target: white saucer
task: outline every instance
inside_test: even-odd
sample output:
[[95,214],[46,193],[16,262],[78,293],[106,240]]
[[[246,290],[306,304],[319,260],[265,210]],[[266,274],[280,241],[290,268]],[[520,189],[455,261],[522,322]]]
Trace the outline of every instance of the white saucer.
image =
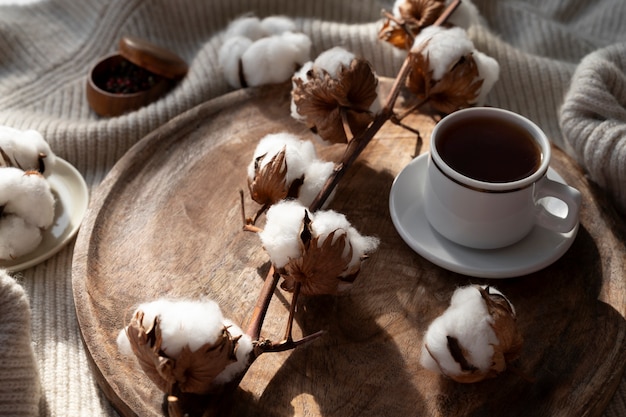
[[[544,268],[559,259],[569,248],[573,242],[578,230],[578,225],[570,232],[561,234],[536,226],[525,239],[515,244],[504,248],[489,250],[474,249],[453,243],[434,230],[426,219],[422,199],[428,158],[428,154],[422,154],[411,162],[398,174],[391,188],[389,204],[391,217],[394,225],[403,240],[416,252],[433,263],[451,271],[475,277],[490,278],[508,278],[528,274]],[[550,167],[547,175],[555,181],[566,182]]]
[[61,250],[77,233],[88,206],[88,189],[84,179],[77,169],[66,161],[57,157],[54,171],[47,177],[56,201],[54,224],[44,232],[42,242],[35,250],[12,261],[0,260],[0,269],[5,269],[9,272],[16,272],[38,264],[49,258]]

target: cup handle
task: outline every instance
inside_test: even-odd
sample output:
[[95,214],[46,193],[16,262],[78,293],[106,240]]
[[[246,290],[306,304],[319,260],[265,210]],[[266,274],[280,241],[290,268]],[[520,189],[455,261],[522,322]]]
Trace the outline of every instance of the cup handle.
[[577,224],[579,220],[579,215],[582,198],[581,193],[576,189],[560,182],[554,181],[546,177],[542,179],[535,198],[538,202],[541,198],[548,197],[552,197],[561,201],[567,205],[567,215],[563,217],[556,215],[548,210],[544,205],[538,203],[537,225],[553,230],[559,233],[565,233],[571,231]]

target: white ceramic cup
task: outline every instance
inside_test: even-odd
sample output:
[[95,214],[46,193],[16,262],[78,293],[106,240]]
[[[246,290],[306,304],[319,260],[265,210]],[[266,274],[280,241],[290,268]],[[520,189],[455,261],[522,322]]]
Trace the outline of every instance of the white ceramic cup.
[[[550,142],[543,131],[533,122],[522,116],[506,110],[488,107],[478,107],[457,111],[443,118],[434,128],[431,139],[424,199],[426,218],[435,230],[451,241],[468,247],[480,249],[493,249],[508,246],[521,240],[536,226],[547,228],[558,233],[570,232],[578,223],[582,195],[576,189],[547,177],[551,156]],[[442,157],[438,142],[453,128],[466,125],[471,119],[496,123],[503,123],[521,128],[538,144],[541,155],[533,171],[522,178],[509,181],[490,182],[469,177],[452,168]],[[506,134],[499,133],[498,140],[507,140]],[[481,164],[489,169],[489,162]],[[554,204],[553,198],[562,201]],[[556,205],[560,210],[552,210]]]

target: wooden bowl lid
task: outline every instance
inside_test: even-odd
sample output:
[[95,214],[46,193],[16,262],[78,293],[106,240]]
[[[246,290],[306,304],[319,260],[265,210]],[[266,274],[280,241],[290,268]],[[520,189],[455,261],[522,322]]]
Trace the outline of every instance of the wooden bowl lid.
[[166,78],[171,79],[178,79],[183,77],[188,71],[188,67],[185,61],[177,55],[171,51],[140,38],[129,36],[124,36],[119,43],[119,51],[122,56],[134,64]]

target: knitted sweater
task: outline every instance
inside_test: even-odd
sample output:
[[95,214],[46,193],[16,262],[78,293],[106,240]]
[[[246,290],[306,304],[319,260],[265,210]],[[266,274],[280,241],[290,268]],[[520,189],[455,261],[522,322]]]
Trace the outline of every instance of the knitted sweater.
[[[262,16],[282,14],[295,18],[299,30],[309,35],[313,43],[312,57],[333,46],[341,45],[371,61],[379,75],[393,77],[401,64],[403,55],[377,39],[381,8],[391,9],[392,0],[341,1],[337,0],[176,0],[80,0],[25,1],[25,5],[5,5],[6,0],[0,0],[0,124],[23,129],[38,129],[49,142],[55,153],[77,167],[93,190],[122,155],[143,136],[182,112],[230,90],[218,67],[217,54],[223,39],[222,32],[231,19],[249,12]],[[560,130],[559,113],[581,60],[596,51],[620,42],[622,62],[626,48],[626,2],[618,0],[473,0],[487,24],[471,27],[469,33],[477,48],[498,60],[501,67],[500,79],[487,99],[489,104],[518,112],[536,121],[556,144],[579,158],[584,167],[593,171],[593,154],[582,150],[576,137],[582,126]],[[21,282],[31,305],[32,321],[26,313],[17,318],[24,329],[32,326],[42,397],[39,413],[45,416],[107,416],[116,414],[96,386],[81,339],[74,309],[71,284],[72,243],[46,262],[24,271]],[[188,74],[168,95],[151,105],[119,117],[101,119],[91,111],[85,98],[85,85],[89,69],[98,59],[115,51],[119,38],[128,34],[144,38],[177,52],[190,66]],[[619,207],[625,207],[623,191],[616,191],[614,172],[604,171],[597,181],[606,188]],[[606,417],[626,415],[626,382],[622,382],[618,394],[605,413]],[[0,368],[0,386],[9,378],[20,375],[20,385],[31,380],[35,372],[6,374],[6,368]],[[14,282],[3,279],[0,283],[0,295],[17,288]],[[5,400],[0,389],[0,415]],[[623,182],[623,161],[617,165]],[[20,398],[37,399],[24,391]],[[626,140],[622,134],[619,144],[624,149]],[[572,114],[565,112],[565,125]],[[7,317],[1,313],[0,321],[4,323]]]

